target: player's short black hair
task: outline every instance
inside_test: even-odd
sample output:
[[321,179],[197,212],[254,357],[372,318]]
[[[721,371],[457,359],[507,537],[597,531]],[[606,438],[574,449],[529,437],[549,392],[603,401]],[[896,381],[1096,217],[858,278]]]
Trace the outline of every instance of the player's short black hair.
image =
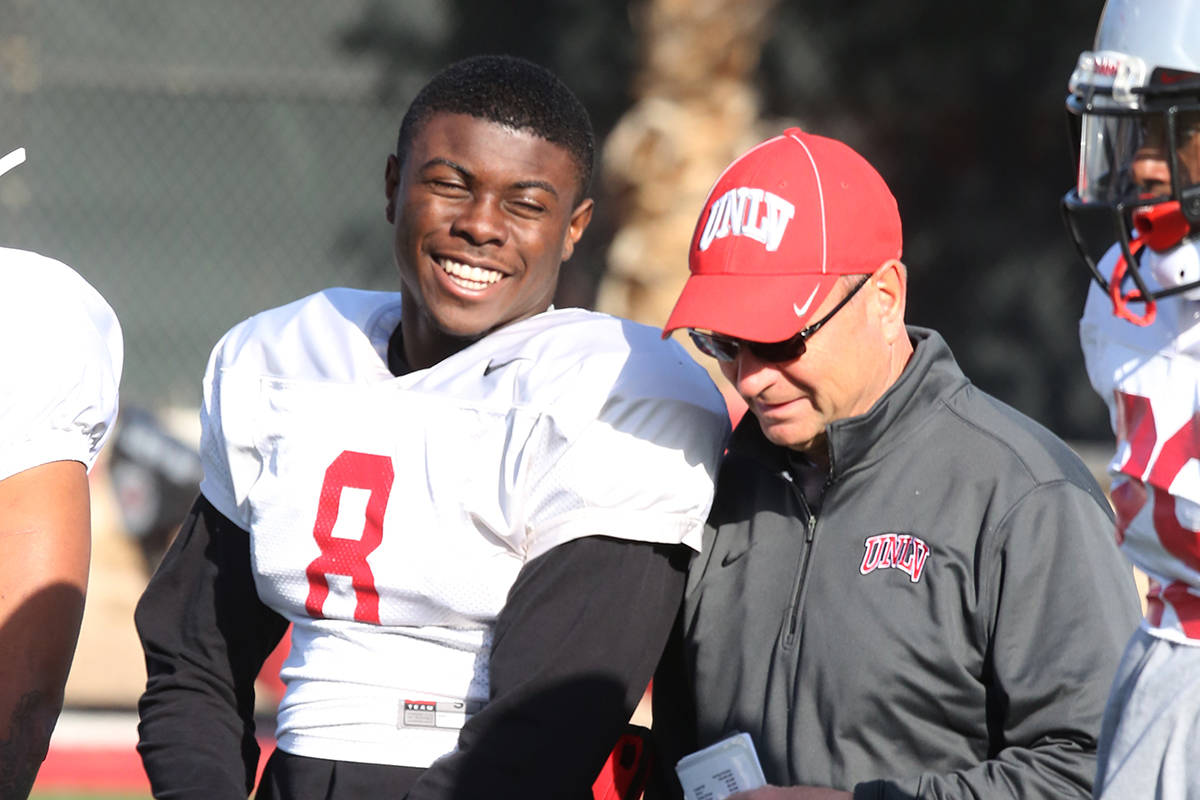
[[482,55],[467,58],[454,63],[437,73],[416,95],[403,118],[397,141],[397,158],[403,163],[413,139],[425,122],[436,113],[461,113],[530,133],[565,148],[577,165],[580,179],[577,201],[585,196],[590,185],[595,149],[594,135],[589,115],[580,100],[558,77],[545,68],[522,58],[506,55]]

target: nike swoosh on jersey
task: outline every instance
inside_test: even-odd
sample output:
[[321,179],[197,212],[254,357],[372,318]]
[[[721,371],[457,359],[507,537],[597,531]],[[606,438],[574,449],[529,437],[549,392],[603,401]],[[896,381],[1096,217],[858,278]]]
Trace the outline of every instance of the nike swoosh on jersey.
[[802,307],[797,307],[795,303],[793,303],[793,310],[797,317],[803,317],[816,296],[819,286],[814,288],[811,294]]
[[489,362],[484,369],[483,376],[487,376],[496,370],[502,368],[518,361],[529,360],[524,357],[517,357],[502,361],[498,361],[494,360]]

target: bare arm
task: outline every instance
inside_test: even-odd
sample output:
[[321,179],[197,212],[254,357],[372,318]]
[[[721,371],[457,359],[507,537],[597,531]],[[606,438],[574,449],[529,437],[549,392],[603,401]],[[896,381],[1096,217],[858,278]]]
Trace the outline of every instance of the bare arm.
[[7,654],[0,662],[0,799],[26,798],[47,752],[50,737],[62,707],[63,692],[80,629],[86,591],[90,553],[90,512],[88,483],[84,465],[76,461],[55,461],[20,472],[0,481],[0,650]]

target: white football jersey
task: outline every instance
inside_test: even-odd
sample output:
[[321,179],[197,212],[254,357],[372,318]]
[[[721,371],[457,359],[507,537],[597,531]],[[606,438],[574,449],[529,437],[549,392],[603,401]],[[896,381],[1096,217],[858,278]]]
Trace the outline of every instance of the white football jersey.
[[67,265],[32,252],[0,247],[0,394],[0,480],[38,465],[61,460],[80,461],[90,470],[114,425],[118,409],[118,386],[122,368],[123,348],[120,326],[114,312],[97,291]]
[[580,309],[552,310],[503,328],[430,368],[395,377],[386,368],[387,339],[400,321],[400,295],[335,288],[256,316],[231,330],[215,348],[204,383],[202,492],[219,510],[250,533],[253,566],[259,597],[293,623],[292,648],[281,675],[287,687],[279,712],[277,738],[285,752],[322,758],[423,767],[454,748],[465,715],[488,698],[488,657],[492,627],[522,564],[560,544],[590,534],[698,547],[729,422],[723,400],[704,371],[674,342],[662,341],[656,329]]
[[[1145,625],[1155,636],[1200,645],[1200,303],[1176,297],[1159,300],[1155,322],[1144,328],[1114,317],[1110,299],[1093,282],[1080,325],[1081,341],[1090,382],[1107,404],[1118,447],[1108,468],[1113,478],[1111,495],[1118,519],[1117,538],[1126,556],[1149,576],[1152,582]],[[1099,264],[1104,274],[1110,275],[1120,250],[1114,246]],[[1142,271],[1151,289],[1158,288],[1151,276]]]

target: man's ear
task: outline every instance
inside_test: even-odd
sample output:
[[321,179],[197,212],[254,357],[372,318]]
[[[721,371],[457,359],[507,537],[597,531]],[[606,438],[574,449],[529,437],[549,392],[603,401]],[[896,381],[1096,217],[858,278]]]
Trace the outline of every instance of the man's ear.
[[594,203],[591,198],[585,198],[573,210],[563,243],[561,261],[568,261],[573,253],[575,244],[579,241],[589,224],[592,217]]
[[890,259],[881,265],[871,277],[871,281],[875,284],[877,301],[879,305],[880,321],[888,341],[907,336],[905,328],[905,319],[907,288],[907,270],[905,265],[897,259]]
[[397,200],[397,192],[400,180],[400,164],[395,154],[388,155],[385,170],[385,193],[387,200],[385,208],[385,215],[388,222],[394,225]]

